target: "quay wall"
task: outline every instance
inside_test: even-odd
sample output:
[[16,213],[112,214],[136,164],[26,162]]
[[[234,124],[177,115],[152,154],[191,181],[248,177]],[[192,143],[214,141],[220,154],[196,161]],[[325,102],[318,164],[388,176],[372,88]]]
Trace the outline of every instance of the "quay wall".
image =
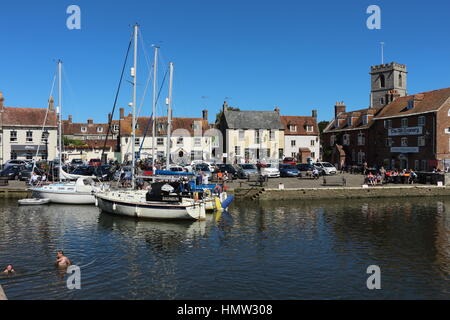
[[234,193],[237,201],[242,200],[267,201],[282,200],[302,200],[325,199],[354,199],[377,198],[423,197],[450,196],[450,187],[422,186],[412,186],[410,187],[384,187],[376,188],[346,187],[324,188],[301,188],[281,189],[263,188],[241,189],[235,189]]
[[19,199],[28,198],[31,194],[31,192],[23,188],[24,189],[16,188],[0,188],[0,199]]

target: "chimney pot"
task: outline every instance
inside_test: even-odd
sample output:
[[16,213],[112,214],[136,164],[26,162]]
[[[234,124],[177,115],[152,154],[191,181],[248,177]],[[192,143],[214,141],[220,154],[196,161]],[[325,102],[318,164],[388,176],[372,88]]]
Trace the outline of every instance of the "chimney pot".
[[87,122],[89,124],[93,124],[93,119],[88,119]]
[[71,123],[72,123],[73,120],[72,115],[69,115],[68,118],[68,122]]
[[316,119],[317,119],[317,110],[312,110],[312,117]]
[[54,105],[54,101],[53,97],[50,97],[49,101],[47,102],[49,103],[48,106],[50,111],[54,111],[55,110]]
[[124,120],[125,118],[125,112],[124,108],[120,108],[120,120]]
[[274,111],[278,113],[279,115],[280,113],[280,108],[279,107],[275,107]]
[[3,108],[4,106],[4,97],[2,92],[0,92],[0,108]]
[[203,110],[202,112],[202,116],[203,120],[209,121],[208,120],[208,110]]

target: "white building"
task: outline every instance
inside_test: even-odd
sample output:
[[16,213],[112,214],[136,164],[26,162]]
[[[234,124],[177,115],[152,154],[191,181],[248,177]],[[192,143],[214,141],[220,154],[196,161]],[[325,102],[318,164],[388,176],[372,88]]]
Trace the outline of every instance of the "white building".
[[12,159],[29,160],[35,159],[40,160],[48,159],[53,160],[57,155],[57,143],[58,139],[57,128],[57,115],[53,103],[53,99],[50,99],[48,108],[25,108],[5,107],[3,94],[0,91],[0,164]]
[[315,109],[311,117],[305,116],[281,116],[281,120],[285,128],[284,132],[285,144],[284,156],[294,158],[297,162],[306,163],[309,157],[313,161],[318,161],[320,157],[320,145],[319,130],[317,122],[317,114]]

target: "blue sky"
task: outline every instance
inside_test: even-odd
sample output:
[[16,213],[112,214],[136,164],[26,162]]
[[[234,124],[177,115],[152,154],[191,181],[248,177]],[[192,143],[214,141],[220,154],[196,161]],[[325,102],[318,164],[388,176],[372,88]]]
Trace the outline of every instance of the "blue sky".
[[[65,76],[63,117],[72,114],[75,121],[83,122],[90,118],[104,122],[111,109],[132,25],[136,22],[140,24],[148,59],[152,59],[152,43],[161,46],[160,68],[166,68],[169,61],[175,62],[174,95],[174,116],[201,117],[201,109],[208,108],[211,122],[227,96],[231,105],[247,110],[271,110],[278,105],[283,115],[309,115],[312,109],[318,109],[320,121],[332,118],[334,102],[344,100],[349,109],[365,107],[369,104],[369,66],[381,62],[379,42],[385,41],[385,61],[407,64],[409,93],[431,90],[449,86],[450,63],[449,20],[450,3],[444,0],[414,1],[381,1],[377,0],[317,1],[193,0],[121,1],[91,0],[87,1],[44,0],[38,1],[3,2],[0,11],[1,58],[0,89],[4,94],[7,106],[28,107],[45,107],[56,67],[55,60],[61,58],[64,62]],[[81,30],[67,30],[66,25],[66,7],[75,3],[81,7]],[[373,4],[380,5],[382,12],[382,30],[368,30],[366,8]],[[139,51],[138,96],[142,96],[145,87],[148,71],[142,46]],[[119,100],[119,107],[126,106],[131,99],[131,86],[125,82]],[[141,115],[151,114],[151,96],[149,91]],[[163,105],[159,105],[159,114],[163,113]]]

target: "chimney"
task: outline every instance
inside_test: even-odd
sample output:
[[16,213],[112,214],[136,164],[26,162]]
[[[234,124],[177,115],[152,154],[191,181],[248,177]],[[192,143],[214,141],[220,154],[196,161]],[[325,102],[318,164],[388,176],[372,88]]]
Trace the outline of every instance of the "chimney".
[[55,110],[54,105],[54,100],[52,96],[51,96],[49,100],[48,101],[48,105],[49,111],[53,111]]
[[202,116],[203,120],[209,121],[208,120],[208,110],[203,110],[202,112]]
[[280,110],[279,107],[275,107],[274,111],[278,113],[279,114],[280,114]]
[[0,108],[3,108],[4,106],[4,97],[2,92],[0,92]]
[[125,118],[124,112],[125,112],[124,108],[120,108],[120,120],[124,120]]
[[312,110],[312,117],[315,119],[317,119],[317,114],[318,114],[317,110]]
[[337,119],[339,114],[347,112],[346,111],[346,107],[344,102],[337,102],[335,106],[335,119]]
[[71,123],[72,123],[73,117],[72,119],[72,115],[69,115],[68,118],[68,122]]
[[108,115],[108,123],[111,123],[112,121],[112,115],[110,112]]
[[93,124],[93,119],[88,119],[87,122],[87,124]]

